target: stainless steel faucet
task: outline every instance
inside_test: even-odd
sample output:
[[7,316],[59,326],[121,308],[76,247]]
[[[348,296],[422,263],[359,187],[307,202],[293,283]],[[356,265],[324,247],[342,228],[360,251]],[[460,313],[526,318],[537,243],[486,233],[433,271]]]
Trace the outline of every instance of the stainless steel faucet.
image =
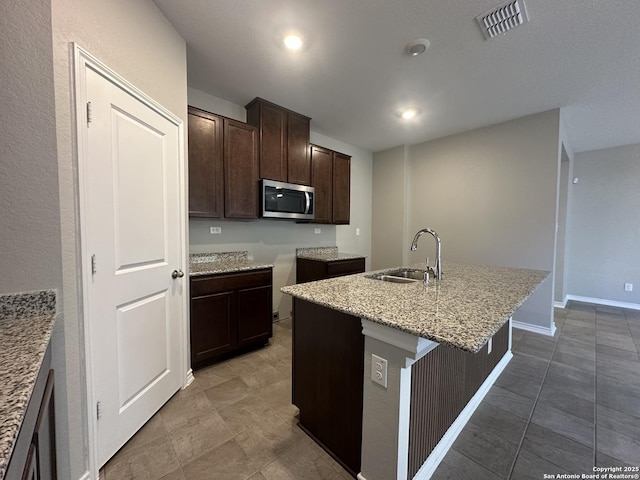
[[[433,236],[436,242],[436,253],[435,266],[433,270],[435,278],[438,280],[442,280],[441,257],[441,241],[437,233],[433,230],[429,228],[425,228],[418,231],[415,236],[412,243],[411,247],[411,251],[417,251],[417,243],[420,236],[424,233],[428,233]],[[426,261],[427,267],[427,275],[430,268],[428,264],[428,256]]]

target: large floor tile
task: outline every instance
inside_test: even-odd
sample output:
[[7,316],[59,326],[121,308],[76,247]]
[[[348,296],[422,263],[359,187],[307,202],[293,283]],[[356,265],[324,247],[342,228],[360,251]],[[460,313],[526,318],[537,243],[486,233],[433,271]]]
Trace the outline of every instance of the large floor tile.
[[431,478],[431,480],[451,480],[472,479],[495,480],[500,480],[501,477],[498,476],[462,454],[454,450],[450,450]]
[[527,423],[525,420],[502,409],[486,403],[481,403],[470,419],[470,422],[484,430],[502,438],[506,441],[517,445],[520,443]]
[[148,480],[157,480],[181,467],[168,437],[164,436],[136,448],[123,455],[118,456],[108,463],[105,467],[106,475],[108,479],[127,480],[141,479]]
[[183,466],[182,469],[186,478],[190,480],[210,480],[214,479],[235,480],[245,480],[258,471],[260,465],[250,459],[244,452],[235,440],[230,440],[217,448],[204,454]]
[[170,434],[170,439],[180,463],[183,465],[206,452],[210,451],[234,437],[233,434],[216,411],[212,411],[198,417],[191,418],[188,423],[174,430]]
[[240,378],[234,378],[232,379],[208,389],[204,393],[215,409],[220,409],[232,404],[250,395],[251,391],[250,387]]
[[547,360],[551,358],[555,349],[556,343],[556,339],[552,337],[546,337],[542,335],[531,333],[526,333],[513,349],[513,352],[522,354],[531,355]]
[[640,418],[607,407],[602,405],[597,405],[596,410],[596,422],[598,426],[601,426],[618,433],[623,434],[640,442]]
[[555,385],[545,384],[542,389],[538,398],[538,404],[543,404],[578,417],[590,423],[595,423],[595,410],[596,406],[595,402],[581,397],[576,396],[564,390],[561,385]]
[[189,391],[189,387],[183,391],[178,392],[160,411],[160,415],[168,431],[170,432],[184,425],[188,424],[191,419],[213,410],[212,404],[207,397],[201,390],[197,389]]
[[498,378],[494,384],[498,386],[523,396],[536,399],[549,364],[548,360],[526,355],[515,354],[512,360]]
[[593,373],[554,362],[551,362],[548,372],[544,381],[544,386],[560,387],[566,392],[589,401],[595,401],[595,376]]
[[341,474],[341,467],[332,459],[325,455],[319,455],[316,448],[305,443],[299,443],[289,449],[276,459],[261,469],[260,471],[266,480],[336,480]]
[[545,474],[565,474],[569,472],[551,463],[524,449],[520,449],[511,475],[509,480],[539,480],[543,479]]
[[632,385],[627,382],[622,382],[614,378],[602,375],[597,377],[597,404],[640,418],[640,387]]
[[593,448],[584,445],[536,424],[530,423],[527,429],[524,440],[522,444],[522,448],[547,461],[571,473],[580,472],[587,472],[591,471],[594,461],[594,452]]
[[462,431],[453,445],[454,449],[482,466],[496,474],[501,478],[507,478],[515,460],[519,445],[520,444],[507,441],[503,435],[499,435],[475,424],[470,422]]
[[531,398],[525,397],[495,385],[489,390],[482,403],[487,403],[500,408],[523,419],[528,420],[532,413],[535,400]]
[[639,465],[630,465],[599,451],[596,451],[596,466],[601,467],[636,467]]
[[594,446],[595,424],[577,416],[573,415],[540,402],[537,402],[531,422],[590,447]]
[[635,465],[640,466],[640,441],[598,425],[596,432],[596,447],[598,451],[602,452],[611,457],[631,465]]
[[620,349],[629,350],[633,352],[637,352],[636,346],[632,338],[629,334],[619,333],[597,332],[596,335],[596,344],[600,344],[609,346],[614,347]]

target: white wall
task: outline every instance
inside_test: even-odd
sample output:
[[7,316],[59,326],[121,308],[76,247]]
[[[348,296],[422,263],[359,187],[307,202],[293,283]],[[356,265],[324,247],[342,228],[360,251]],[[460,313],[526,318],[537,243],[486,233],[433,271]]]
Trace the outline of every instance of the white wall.
[[406,225],[407,215],[406,207],[407,169],[407,150],[403,145],[391,149],[375,153],[373,164],[373,190],[375,194],[372,199],[373,211],[373,228],[374,234],[372,238],[372,269],[376,270],[400,265],[405,263],[406,252],[409,248]]
[[[243,221],[227,219],[190,219],[190,253],[247,250],[254,259],[274,264],[273,290],[274,294],[273,308],[280,313],[281,318],[289,317],[291,309],[291,297],[280,293],[280,287],[295,283],[295,249],[301,247],[326,246],[338,246],[340,252],[366,255],[369,267],[371,255],[371,241],[372,153],[317,133],[311,130],[311,142],[351,156],[351,202],[350,225],[326,225],[300,224],[286,220],[257,220]],[[189,88],[188,93],[189,105],[242,121],[247,119],[243,107],[194,89]],[[222,234],[210,235],[209,226],[222,226]],[[320,234],[313,233],[316,228],[322,229]],[[356,237],[356,228],[360,229],[360,235]]]
[[25,2],[18,0],[4,0],[0,5],[0,154],[2,172],[0,178],[0,262],[3,270],[0,279],[0,293],[7,293],[43,289],[62,289],[58,172],[56,151],[53,67],[51,48],[51,12],[47,2]]
[[[574,174],[580,182],[572,186],[573,203],[571,207],[569,224],[567,290],[569,295],[585,297],[600,301],[629,303],[640,307],[640,252],[639,248],[640,202],[640,144],[636,144],[575,154]],[[632,292],[624,292],[624,283],[634,284]]]
[[[403,213],[383,208],[374,210],[375,251],[404,251],[404,263],[424,262],[427,255],[432,265],[435,252],[434,241],[428,237],[422,238],[417,252],[409,252],[409,241],[418,230],[425,227],[433,228],[442,239],[442,262],[446,280],[447,262],[496,265],[553,271],[554,257],[557,191],[559,168],[559,110],[546,112],[416,145],[410,145],[405,175],[407,179],[406,202],[407,227],[403,238],[385,232],[386,240],[379,242],[378,229],[393,216]],[[553,290],[551,276],[538,289],[514,316],[514,320],[548,329],[552,329]],[[382,165],[389,160],[377,154],[374,184],[378,188],[389,175]],[[402,168],[399,155],[395,155],[397,168]],[[400,200],[394,199],[394,204],[399,206]]]
[[73,154],[75,129],[71,113],[73,109],[71,88],[72,78],[71,42],[76,42],[140,89],[186,122],[187,87],[186,83],[186,46],[184,41],[150,0],[129,1],[125,0],[51,0],[52,16],[54,72],[62,241],[64,312],[65,320],[60,332],[54,336],[54,362],[56,369],[56,395],[62,395],[63,401],[56,401],[57,427],[61,440],[58,451],[59,463],[59,478],[78,479],[87,471],[87,440],[85,420],[85,390],[82,371],[83,351],[81,293],[79,286],[79,269],[81,265],[77,213],[76,161]]

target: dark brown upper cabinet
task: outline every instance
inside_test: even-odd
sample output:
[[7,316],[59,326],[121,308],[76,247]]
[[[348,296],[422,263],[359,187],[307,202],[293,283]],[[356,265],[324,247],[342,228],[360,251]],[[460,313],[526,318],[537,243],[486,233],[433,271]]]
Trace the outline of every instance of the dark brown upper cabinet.
[[189,216],[219,218],[224,216],[223,141],[223,118],[193,107],[188,107],[188,162],[189,184]]
[[258,191],[259,187],[258,136],[257,128],[251,125],[207,112],[190,106],[188,110],[189,186],[189,215],[193,217],[225,218],[258,218]]
[[224,148],[225,218],[259,218],[259,175],[258,152],[258,133],[256,128],[245,123],[229,119],[224,119]]
[[350,156],[319,146],[311,145],[311,184],[315,189],[315,223],[340,224],[349,224],[350,220]]
[[259,134],[259,162],[260,166],[259,177],[291,183],[310,185],[311,179],[311,170],[309,153],[310,133],[310,118],[269,102],[260,98],[256,98],[245,107],[247,111],[247,123],[258,128]]

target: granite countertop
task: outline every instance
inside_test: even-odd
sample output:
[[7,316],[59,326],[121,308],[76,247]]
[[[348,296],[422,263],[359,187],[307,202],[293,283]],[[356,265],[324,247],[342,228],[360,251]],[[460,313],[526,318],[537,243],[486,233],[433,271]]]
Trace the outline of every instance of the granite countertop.
[[314,247],[310,248],[296,248],[296,257],[327,262],[353,259],[366,258],[366,255],[343,253],[338,252],[338,247]]
[[56,292],[51,290],[4,295],[0,295],[0,479],[4,478],[8,463],[10,458],[49,342],[56,316]]
[[[442,281],[432,280],[427,287],[420,281],[412,283],[398,284],[367,278],[371,272],[288,286],[281,288],[283,293],[397,329],[417,336],[472,352],[478,352],[530,295],[548,276],[551,272],[536,270],[446,263]],[[425,264],[417,264],[409,267],[424,269]]]
[[191,254],[189,257],[189,272],[190,276],[197,276],[213,274],[231,273],[235,272],[255,270],[267,268],[274,268],[273,264],[248,259],[248,252],[244,251],[237,252],[219,252],[199,254]]

